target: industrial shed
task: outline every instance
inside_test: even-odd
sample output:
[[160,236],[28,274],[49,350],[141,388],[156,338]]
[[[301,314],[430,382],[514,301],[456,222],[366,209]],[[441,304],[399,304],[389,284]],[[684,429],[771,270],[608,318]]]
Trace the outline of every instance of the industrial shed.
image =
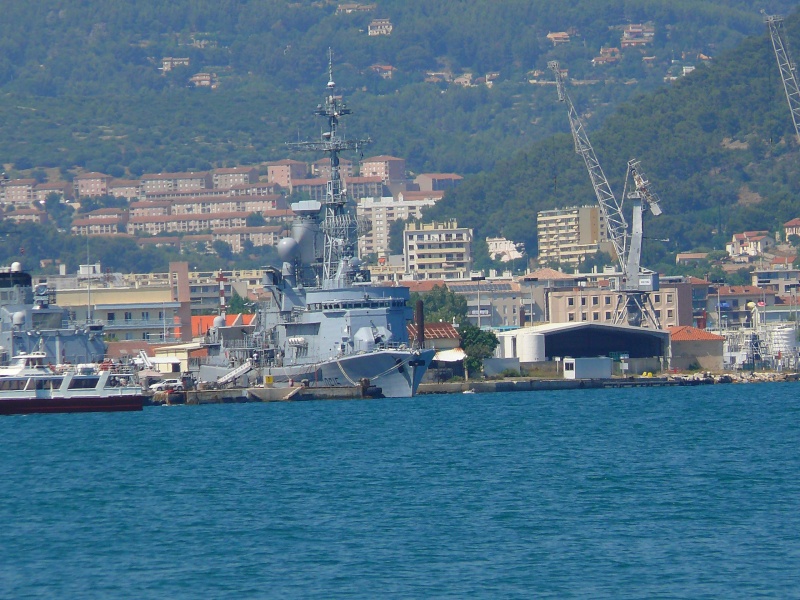
[[519,358],[522,366],[550,361],[556,358],[571,357],[576,358],[606,356],[614,357],[627,356],[631,373],[659,370],[666,367],[670,339],[669,332],[629,326],[582,322],[570,323],[546,324],[497,333],[500,343],[495,354],[501,358]]

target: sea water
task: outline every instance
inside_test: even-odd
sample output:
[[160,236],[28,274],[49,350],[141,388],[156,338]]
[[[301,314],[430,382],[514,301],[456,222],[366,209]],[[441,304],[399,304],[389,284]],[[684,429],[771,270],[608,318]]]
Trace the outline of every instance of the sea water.
[[0,417],[0,597],[9,598],[707,598],[800,597],[800,384],[773,384],[427,396],[405,399],[159,407],[140,412]]

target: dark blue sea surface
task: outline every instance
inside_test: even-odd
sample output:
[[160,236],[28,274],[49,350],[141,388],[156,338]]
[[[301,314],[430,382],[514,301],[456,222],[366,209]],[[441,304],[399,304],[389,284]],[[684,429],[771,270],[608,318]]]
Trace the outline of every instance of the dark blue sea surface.
[[800,384],[778,384],[428,396],[400,399],[145,408],[142,413],[41,415],[0,417],[0,598],[534,598],[800,598]]

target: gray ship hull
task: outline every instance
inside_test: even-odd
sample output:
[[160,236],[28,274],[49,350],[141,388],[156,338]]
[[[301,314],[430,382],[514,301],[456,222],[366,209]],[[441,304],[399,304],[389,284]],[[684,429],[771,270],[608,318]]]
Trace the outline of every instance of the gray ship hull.
[[[414,395],[435,353],[431,348],[418,351],[385,349],[366,353],[349,355],[323,362],[288,366],[255,368],[246,375],[250,384],[263,384],[279,386],[292,384],[313,387],[358,387],[364,379],[369,380],[369,385],[379,388],[383,397],[410,397]],[[213,382],[230,372],[230,368],[207,365],[202,365],[199,373],[201,381]]]

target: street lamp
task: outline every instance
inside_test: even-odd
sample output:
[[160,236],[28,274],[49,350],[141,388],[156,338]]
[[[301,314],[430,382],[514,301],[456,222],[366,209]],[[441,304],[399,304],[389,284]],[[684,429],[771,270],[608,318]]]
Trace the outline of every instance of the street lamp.
[[481,282],[485,280],[485,277],[481,275],[482,276],[471,276],[471,281],[476,282],[477,288],[477,301],[478,305],[477,310],[477,324],[478,328],[481,328],[481,300],[480,296],[481,286]]

